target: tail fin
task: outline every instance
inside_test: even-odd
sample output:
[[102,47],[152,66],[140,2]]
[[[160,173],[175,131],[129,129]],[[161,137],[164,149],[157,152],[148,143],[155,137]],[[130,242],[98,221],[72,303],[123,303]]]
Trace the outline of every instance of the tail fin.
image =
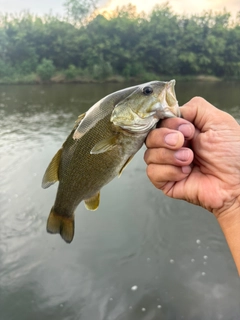
[[73,240],[74,234],[74,215],[70,216],[64,216],[57,214],[54,210],[54,208],[52,208],[47,221],[47,232],[54,234],[59,233],[64,240],[68,243],[69,243]]

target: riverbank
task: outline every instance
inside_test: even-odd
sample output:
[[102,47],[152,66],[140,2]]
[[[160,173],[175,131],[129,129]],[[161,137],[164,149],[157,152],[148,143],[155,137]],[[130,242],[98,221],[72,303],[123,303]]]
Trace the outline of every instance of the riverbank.
[[240,80],[232,77],[224,78],[208,75],[159,75],[152,73],[147,73],[134,77],[129,77],[127,78],[120,75],[115,75],[99,79],[97,79],[88,75],[86,76],[77,76],[69,78],[63,73],[57,73],[49,80],[42,80],[38,75],[33,73],[34,74],[22,75],[16,75],[5,77],[0,78],[0,84],[8,85],[21,84],[41,84],[50,83],[54,84],[69,83],[122,83],[127,81],[136,82],[145,82],[159,79],[160,80],[166,80],[175,79],[179,81],[183,80],[186,81],[204,81],[213,82],[227,80]]

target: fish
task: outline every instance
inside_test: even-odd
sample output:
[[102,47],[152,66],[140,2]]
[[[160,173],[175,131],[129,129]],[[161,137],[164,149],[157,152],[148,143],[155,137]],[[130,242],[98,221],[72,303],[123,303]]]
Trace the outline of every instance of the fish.
[[89,110],[78,117],[71,132],[62,146],[54,156],[46,170],[42,180],[42,185],[44,189],[59,181],[55,202],[50,212],[47,222],[47,232],[60,235],[68,244],[72,242],[74,235],[74,217],[76,208],[84,200],[87,210],[95,210],[99,207],[100,199],[100,191],[102,187],[121,174],[136,153],[142,146],[149,132],[154,128],[161,119],[181,116],[175,93],[175,80],[169,81],[153,81],[120,90],[106,96],[94,104]]

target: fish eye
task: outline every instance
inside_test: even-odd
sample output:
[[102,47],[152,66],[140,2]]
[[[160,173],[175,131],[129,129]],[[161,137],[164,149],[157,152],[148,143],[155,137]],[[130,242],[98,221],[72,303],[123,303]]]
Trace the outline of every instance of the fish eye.
[[152,94],[153,92],[153,91],[152,87],[148,86],[146,87],[144,87],[143,90],[143,94],[148,95]]

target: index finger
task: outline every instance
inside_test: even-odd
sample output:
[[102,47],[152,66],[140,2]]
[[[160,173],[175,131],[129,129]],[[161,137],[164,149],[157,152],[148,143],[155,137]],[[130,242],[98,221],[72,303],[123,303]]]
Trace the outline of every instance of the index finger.
[[188,140],[192,139],[194,135],[195,131],[195,128],[193,124],[187,120],[186,120],[182,118],[169,118],[162,120],[159,127],[162,127],[180,131],[184,136],[185,139]]
[[174,150],[178,149],[182,147],[184,143],[184,137],[182,133],[178,131],[169,129],[167,128],[159,128],[152,130],[148,135],[146,141],[146,146],[149,148],[161,148],[161,147],[170,149]]

